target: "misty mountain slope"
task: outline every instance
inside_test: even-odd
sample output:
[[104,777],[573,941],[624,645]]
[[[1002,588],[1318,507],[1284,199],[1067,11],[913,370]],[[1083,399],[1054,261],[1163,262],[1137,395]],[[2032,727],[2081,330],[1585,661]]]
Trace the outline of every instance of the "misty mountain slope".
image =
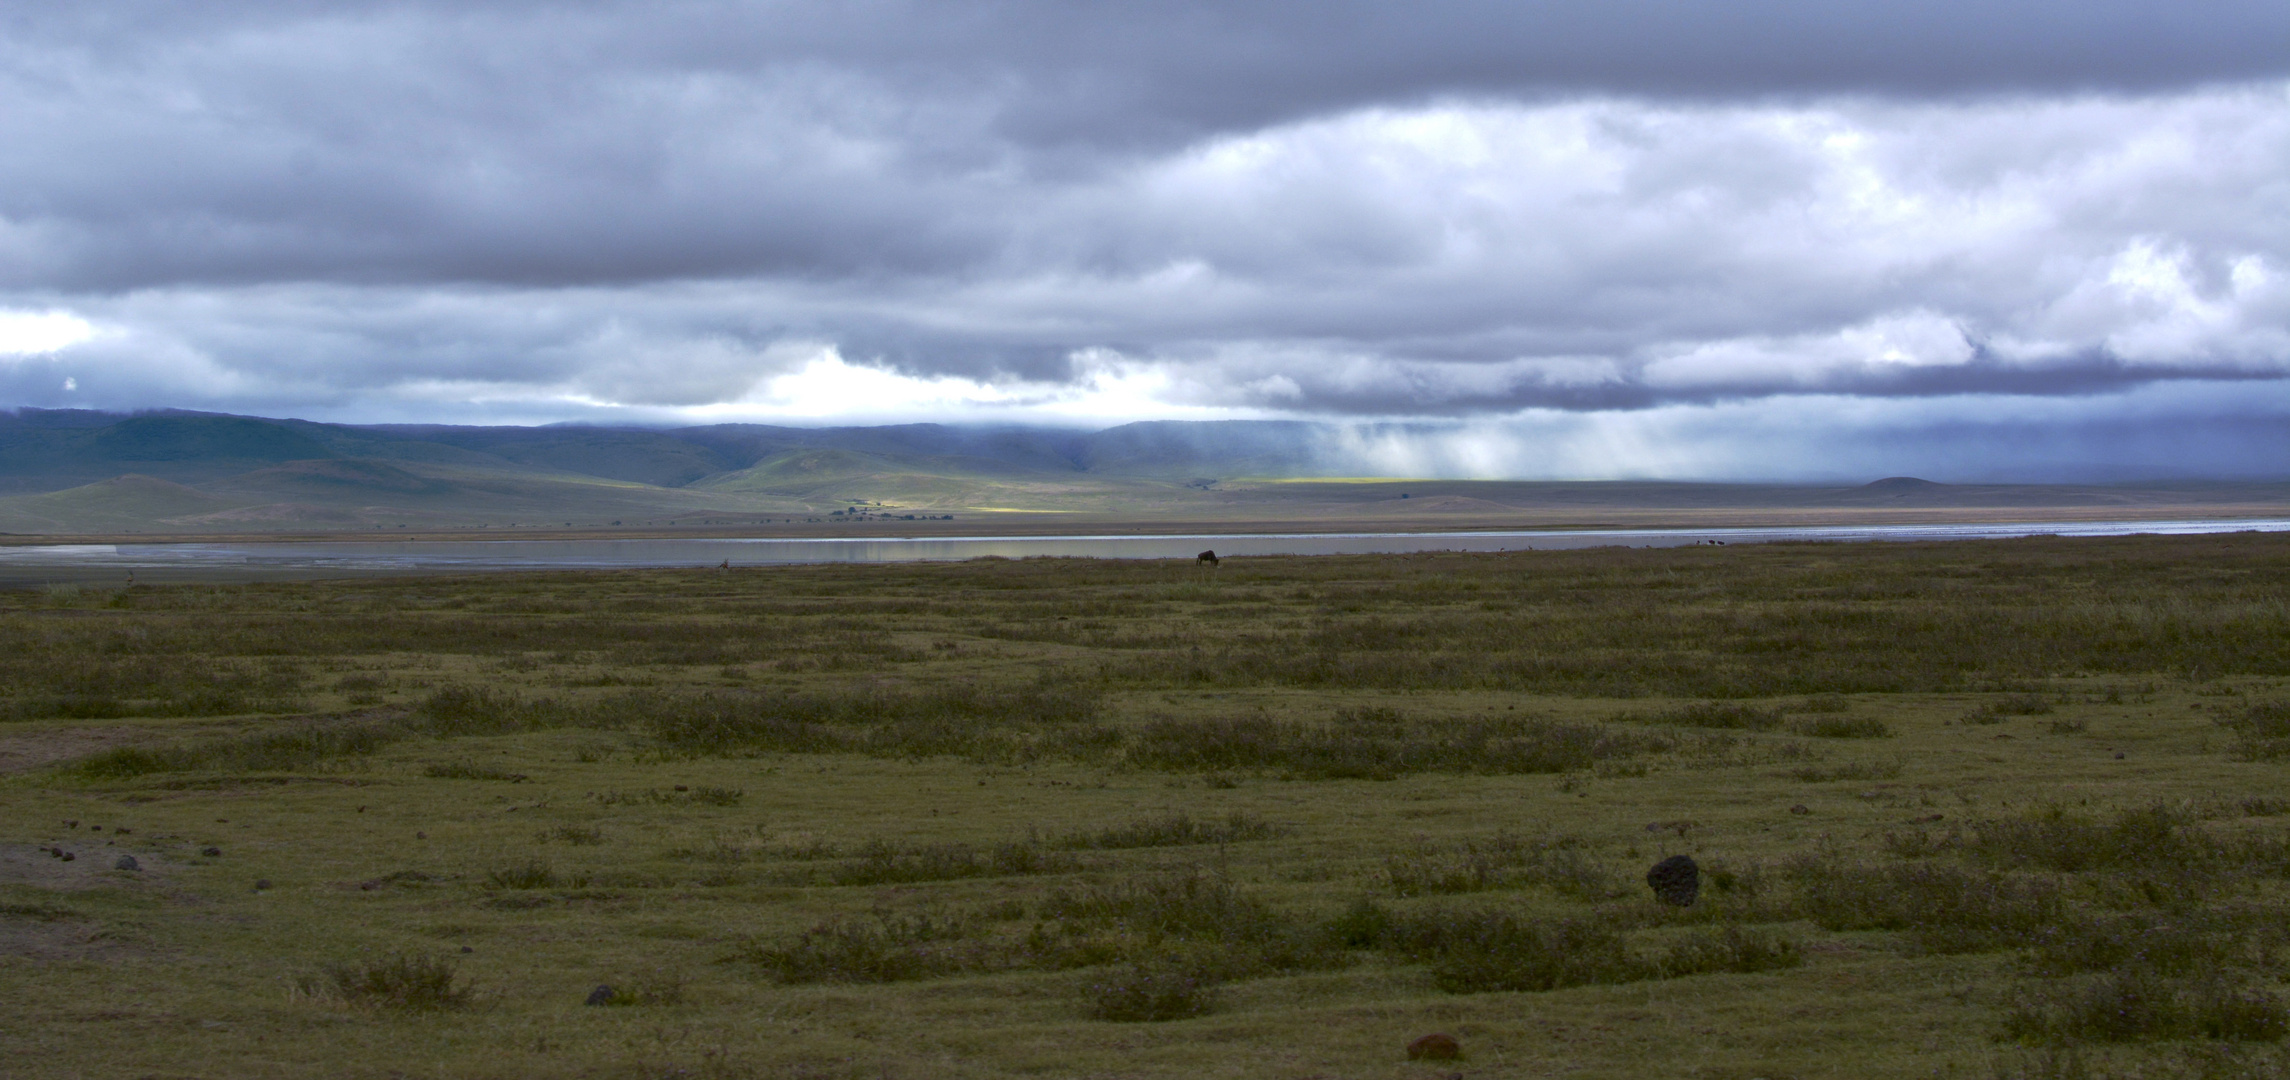
[[707,477],[744,467],[749,461],[668,431],[566,426],[535,428],[461,428],[427,426],[410,428],[364,428],[359,431],[396,436],[404,441],[453,448],[507,465],[677,488]]
[[1093,433],[1085,438],[1080,464],[1092,473],[1165,477],[1276,476],[1340,475],[1358,468],[1348,455],[1328,454],[1327,426],[1299,421],[1148,421],[1128,424]]
[[279,507],[273,516],[283,521],[300,507],[324,518],[344,508],[357,511],[361,519],[386,524],[409,518],[436,522],[529,523],[550,518],[585,525],[703,513],[794,513],[807,509],[806,504],[764,497],[743,497],[566,473],[511,472],[495,469],[350,459],[295,463],[251,472],[205,485],[202,490],[231,498],[243,505],[256,502]]
[[220,495],[155,477],[131,474],[60,491],[0,498],[0,533],[94,532],[150,528],[168,520],[222,512],[247,506],[247,500]]
[[50,426],[20,423],[0,425],[0,490],[57,491],[102,479],[137,474],[184,483],[198,483],[292,460],[337,456],[325,443],[282,424],[254,418],[175,414],[152,414],[118,418],[106,425]]
[[803,449],[774,456],[748,469],[716,477],[697,485],[695,489],[773,495],[801,500],[814,505],[879,501],[930,511],[983,508],[1053,510],[1108,506],[1166,499],[1166,485],[1124,477],[1099,477],[1070,471],[1030,471],[1006,461],[960,457],[903,459],[839,449]]

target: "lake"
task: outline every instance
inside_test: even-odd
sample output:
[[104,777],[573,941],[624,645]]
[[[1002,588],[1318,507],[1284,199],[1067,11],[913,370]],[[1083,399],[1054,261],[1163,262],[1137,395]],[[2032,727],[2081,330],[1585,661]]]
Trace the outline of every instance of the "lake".
[[1545,550],[1607,546],[1658,547],[1798,541],[1871,542],[2062,536],[2182,535],[2241,531],[2290,532],[2290,519],[2271,519],[1862,525],[1823,527],[1535,530],[1519,531],[1137,535],[1005,536],[898,538],[499,539],[436,541],[328,541],[46,545],[0,546],[0,567],[11,571],[141,569],[324,572],[559,569],[928,561],[954,561],[982,557],[1190,558],[1207,548],[1223,556]]

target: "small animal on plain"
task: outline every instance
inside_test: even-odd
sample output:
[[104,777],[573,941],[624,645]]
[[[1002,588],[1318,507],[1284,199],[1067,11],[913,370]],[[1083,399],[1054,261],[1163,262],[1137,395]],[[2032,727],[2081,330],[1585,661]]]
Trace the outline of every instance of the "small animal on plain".
[[1213,550],[1205,550],[1197,556],[1198,563],[1214,566],[1218,566],[1222,563],[1219,558]]

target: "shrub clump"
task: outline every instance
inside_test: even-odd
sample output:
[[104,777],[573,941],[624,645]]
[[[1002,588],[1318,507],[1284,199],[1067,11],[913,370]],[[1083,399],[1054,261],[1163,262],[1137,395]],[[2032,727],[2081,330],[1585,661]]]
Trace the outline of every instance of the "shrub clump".
[[565,887],[578,888],[585,887],[591,878],[585,873],[560,874],[546,861],[533,860],[501,867],[488,872],[485,881],[486,888],[501,890],[533,890]]
[[1075,831],[1054,842],[1060,848],[1110,850],[1216,844],[1272,839],[1287,834],[1287,829],[1243,812],[1234,812],[1222,819],[1195,819],[1182,811],[1141,819],[1092,831]]
[[877,983],[939,977],[970,971],[998,970],[1010,966],[1006,957],[980,939],[976,921],[943,913],[894,913],[877,911],[870,920],[842,920],[819,924],[793,938],[774,943],[749,942],[728,958],[756,964],[783,983]]
[[2057,921],[2063,908],[2057,885],[2047,880],[2015,877],[1996,872],[1978,873],[1943,863],[1912,863],[1878,866],[1807,857],[1788,866],[1788,875],[1797,887],[1796,906],[1802,915],[1828,930],[1907,930],[1921,946],[1935,952],[1969,952],[2024,946],[2043,928]]
[[1784,718],[1782,710],[1729,702],[1699,702],[1651,712],[1628,711],[1617,715],[1615,719],[1630,722],[1735,730],[1766,731],[1781,727]]
[[2073,1040],[2120,1042],[2194,1038],[2247,1041],[2278,1041],[2290,1032],[2290,1013],[2279,996],[2262,987],[2238,982],[2220,975],[2172,977],[2143,966],[2024,989],[2010,1007],[2005,1020],[2006,1034],[2022,1041],[2058,1043]]
[[1506,717],[1453,722],[1411,722],[1392,709],[1375,708],[1346,712],[1324,726],[1255,716],[1209,720],[1157,720],[1136,732],[1126,749],[1127,761],[1140,767],[1170,771],[1276,770],[1297,779],[1390,779],[1423,772],[1502,775],[1558,773],[1588,768],[1602,761],[1639,756],[1673,748],[1675,740],[1659,735],[1529,717]]
[[425,766],[424,775],[430,778],[479,780],[509,782],[523,782],[529,779],[525,774],[511,772],[495,767],[477,764],[466,760],[432,765]]
[[1794,721],[1789,724],[1789,730],[1798,735],[1827,738],[1883,738],[1892,736],[1892,730],[1883,721],[1869,717],[1851,717],[1823,716]]
[[854,858],[825,870],[821,876],[834,885],[881,885],[1062,873],[1080,868],[1074,857],[1030,842],[1005,842],[984,850],[957,843],[898,846],[877,840],[860,848]]
[[1090,1015],[1096,1019],[1121,1022],[1159,1022],[1203,1015],[1213,1010],[1218,1001],[1219,980],[1177,965],[1140,963],[1123,967],[1090,982],[1086,988]]
[[415,1011],[432,1011],[460,1008],[470,1004],[474,990],[457,979],[456,964],[443,957],[403,954],[372,961],[330,965],[317,974],[303,976],[297,980],[297,990],[308,996],[333,998],[349,1004]]
[[1733,927],[1692,932],[1648,955],[1632,949],[1617,930],[1588,920],[1533,920],[1497,913],[1438,916],[1400,932],[1428,950],[1434,984],[1451,993],[1502,991],[1537,992],[1590,984],[1611,984],[1724,972],[1746,973],[1796,967],[1804,962],[1795,942],[1776,934]]
[[2253,704],[2240,717],[2228,722],[2228,726],[2240,736],[2234,752],[2240,759],[2251,761],[2269,761],[2290,757],[2290,701],[2273,701]]
[[1511,887],[1540,886],[1565,896],[1581,899],[1599,899],[1613,892],[1613,880],[1607,869],[1590,856],[1585,842],[1576,837],[1527,838],[1500,832],[1491,837],[1446,845],[1424,844],[1407,853],[1386,857],[1384,875],[1392,894],[1400,897],[1439,894],[1456,894]]
[[2032,693],[2022,693],[1987,702],[1965,714],[1961,719],[1966,723],[1981,725],[1994,725],[2014,716],[2033,716],[2050,714],[2053,710],[2053,703],[2043,695]]

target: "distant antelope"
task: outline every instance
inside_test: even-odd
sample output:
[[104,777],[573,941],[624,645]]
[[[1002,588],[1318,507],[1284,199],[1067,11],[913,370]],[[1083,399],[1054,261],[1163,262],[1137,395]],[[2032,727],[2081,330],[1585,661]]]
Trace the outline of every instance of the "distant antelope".
[[1219,558],[1213,550],[1205,550],[1197,556],[1198,563],[1214,566],[1221,565]]

